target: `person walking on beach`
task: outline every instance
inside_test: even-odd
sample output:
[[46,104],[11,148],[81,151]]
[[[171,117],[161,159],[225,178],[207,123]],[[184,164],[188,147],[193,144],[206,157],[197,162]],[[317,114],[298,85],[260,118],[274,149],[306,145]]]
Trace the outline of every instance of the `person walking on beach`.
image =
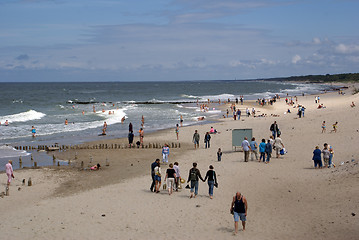
[[131,148],[133,143],[134,135],[132,131],[130,131],[128,135],[129,148],[130,147]]
[[330,166],[329,164],[330,152],[328,148],[328,144],[326,143],[324,143],[324,147],[322,151],[324,163],[324,168],[328,168]]
[[9,160],[7,164],[5,166],[6,173],[8,178],[7,183],[7,187],[9,187],[11,182],[12,178],[15,178],[13,172],[12,164],[12,160]]
[[181,178],[182,180],[180,173],[180,169],[178,165],[179,165],[178,162],[175,162],[173,168],[175,170],[176,176],[176,180],[175,189],[177,192],[179,188],[181,183]]
[[253,161],[253,156],[255,156],[255,158],[258,162],[258,146],[257,142],[256,142],[254,137],[253,137],[250,143],[251,153],[251,161]]
[[[191,182],[190,183],[190,187],[191,187],[190,193],[191,192],[190,198],[194,197],[195,198],[198,194],[198,182],[200,178],[203,182],[204,181],[200,173],[199,169],[197,169],[197,163],[193,163],[193,168],[190,169],[188,178],[187,183]],[[194,195],[193,197],[193,193],[194,191]]]
[[220,161],[221,161],[222,154],[221,149],[220,147],[217,152],[217,160]]
[[199,135],[197,130],[195,130],[195,132],[193,136],[193,141],[195,149],[200,147],[199,146],[200,135]]
[[183,117],[184,116],[180,115],[180,125],[182,128],[183,124]]
[[180,125],[176,124],[176,128],[175,131],[177,139],[178,141],[179,139],[179,126]]
[[273,138],[275,139],[277,135],[277,133],[279,130],[278,126],[276,121],[274,121],[274,123],[270,126],[270,130],[272,133]]
[[210,141],[211,137],[209,133],[210,132],[206,132],[204,139],[205,147],[207,150],[207,147],[210,148]]
[[249,156],[249,152],[251,149],[250,145],[247,139],[247,137],[244,137],[244,139],[241,145],[243,149],[244,155],[244,162],[248,162]]
[[161,192],[159,191],[161,184],[161,172],[160,163],[158,162],[156,167],[154,168],[155,174],[155,192],[157,193]]
[[262,139],[262,141],[259,145],[260,158],[259,161],[260,162],[262,158],[263,160],[261,161],[265,162],[265,150],[266,146],[265,139]]
[[276,152],[276,158],[279,158],[280,151],[284,148],[284,145],[282,139],[281,139],[279,134],[278,134],[274,141],[274,145]]
[[173,168],[173,164],[171,163],[170,162],[169,167],[166,171],[166,175],[164,181],[168,180],[167,181],[167,186],[169,195],[171,195],[173,191],[174,185],[175,187],[175,181],[176,183],[177,177],[175,171]]
[[237,116],[238,120],[240,120],[241,112],[239,108],[237,111]]
[[322,123],[322,133],[325,133],[326,131],[326,123],[324,120]]
[[321,151],[318,146],[316,146],[314,151],[313,152],[313,156],[312,160],[314,161],[314,166],[317,170],[317,168],[321,169],[322,167],[321,152]]
[[235,196],[233,198],[231,205],[230,212],[233,213],[234,217],[235,226],[235,230],[234,234],[236,235],[238,232],[238,224],[239,220],[241,220],[243,229],[243,231],[245,231],[246,221],[248,206],[246,198],[239,192],[237,192]]
[[208,179],[208,183],[207,181],[209,188],[209,195],[210,199],[213,199],[213,190],[214,186],[218,187],[218,184],[215,171],[214,172],[214,167],[211,165],[210,165],[205,177],[204,182]]
[[163,162],[162,160],[162,162],[167,164],[168,163],[168,159],[170,152],[169,146],[166,144],[165,144],[162,149]]
[[32,126],[32,136],[33,138],[36,137],[36,130],[34,126]]
[[151,165],[151,173],[152,181],[150,189],[151,193],[152,191],[157,191],[155,190],[154,190],[155,184],[155,169],[158,165],[160,162],[160,160],[158,159],[156,159],[155,162],[154,161]]
[[266,163],[267,165],[270,161],[272,151],[272,147],[271,140],[270,138],[267,142],[267,143],[265,147],[266,159]]

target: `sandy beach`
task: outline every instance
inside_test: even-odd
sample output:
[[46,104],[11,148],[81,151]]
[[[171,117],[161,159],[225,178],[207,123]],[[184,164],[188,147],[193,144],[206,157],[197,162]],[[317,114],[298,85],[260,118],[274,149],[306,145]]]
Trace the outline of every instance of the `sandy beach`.
[[[351,86],[343,95],[333,92],[322,94],[320,102],[327,108],[318,109],[313,96],[298,96],[298,103],[306,106],[305,117],[299,118],[296,114],[297,108],[288,106],[282,98],[272,106],[259,106],[252,102],[237,106],[243,111],[240,121],[235,121],[231,118],[220,119],[214,123],[180,128],[178,142],[173,128],[145,135],[144,144],[155,143],[180,143],[181,148],[171,148],[169,162],[179,162],[182,177],[186,180],[193,162],[197,162],[203,178],[209,165],[213,165],[218,177],[219,187],[214,189],[214,199],[208,198],[208,183],[199,182],[199,195],[193,199],[189,198],[189,189],[183,189],[169,196],[166,189],[157,194],[148,190],[151,184],[150,165],[157,158],[161,158],[161,148],[127,149],[82,149],[54,153],[58,159],[72,159],[74,167],[49,167],[14,171],[15,178],[10,187],[10,196],[0,197],[0,210],[2,217],[0,224],[1,235],[6,239],[209,239],[359,239],[359,160],[357,146],[359,138],[359,106],[351,107],[351,102],[359,103],[359,94],[353,95]],[[256,161],[243,162],[243,152],[232,150],[232,129],[251,128],[258,144],[262,138],[268,139],[271,134],[269,127],[275,121],[279,124],[287,154],[278,158],[273,156],[269,165]],[[234,236],[234,222],[229,210],[232,198],[238,190],[248,199],[247,228]],[[333,146],[335,168],[314,169],[312,157],[315,146],[323,147],[324,142]],[[212,135],[210,148],[205,150],[203,140],[205,132],[212,126],[220,133]],[[256,108],[258,114],[266,113],[267,117],[246,117],[243,110],[247,106]],[[127,138],[92,142],[87,144],[127,144]],[[80,170],[81,160],[86,168],[98,162],[104,167],[98,171]],[[197,129],[200,135],[200,148],[195,150],[192,141],[193,132]],[[7,177],[5,173],[0,173],[1,192],[5,190]],[[27,180],[30,176],[34,186],[22,186],[22,178]],[[222,161],[218,163],[216,153],[219,147],[223,151]],[[322,121],[327,122],[327,133],[321,133]],[[332,125],[338,121],[338,132],[331,133]],[[167,165],[162,165],[162,173],[167,169]],[[230,106],[223,104],[223,110]],[[292,113],[284,114],[290,108]],[[106,157],[110,165],[106,167]],[[275,118],[271,114],[280,115]],[[76,152],[78,159],[74,160]]]

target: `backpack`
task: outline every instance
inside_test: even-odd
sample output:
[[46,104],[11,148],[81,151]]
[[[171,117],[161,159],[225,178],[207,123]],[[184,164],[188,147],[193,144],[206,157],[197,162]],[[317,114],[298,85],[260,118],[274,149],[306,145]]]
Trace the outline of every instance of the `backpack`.
[[197,173],[195,168],[192,168],[190,171],[190,180],[192,181],[196,181],[197,179]]

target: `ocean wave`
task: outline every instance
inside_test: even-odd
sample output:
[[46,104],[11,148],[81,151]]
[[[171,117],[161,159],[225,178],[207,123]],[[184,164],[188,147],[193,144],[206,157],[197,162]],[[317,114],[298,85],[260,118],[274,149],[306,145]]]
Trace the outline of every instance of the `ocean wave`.
[[0,148],[0,158],[9,158],[14,157],[27,156],[31,154],[25,151],[17,150],[11,146],[5,145],[1,145]]
[[182,94],[181,97],[193,99],[199,99],[202,97],[190,95],[184,94]]
[[0,116],[0,122],[4,123],[7,119],[9,123],[20,122],[25,122],[33,120],[38,120],[47,115],[45,114],[34,110],[30,110],[28,111],[16,114],[3,116]]

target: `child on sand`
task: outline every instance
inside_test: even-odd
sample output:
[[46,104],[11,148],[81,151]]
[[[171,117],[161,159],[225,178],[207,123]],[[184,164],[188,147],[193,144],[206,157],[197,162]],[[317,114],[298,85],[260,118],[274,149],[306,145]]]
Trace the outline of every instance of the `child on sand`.
[[326,125],[325,121],[323,121],[322,126],[322,133],[325,133],[326,131]]
[[338,123],[337,121],[334,125],[333,123],[333,130],[330,132],[335,132],[336,134],[337,130],[337,127]]
[[221,148],[219,148],[217,154],[217,160],[220,161],[221,161],[221,160],[222,155]]

